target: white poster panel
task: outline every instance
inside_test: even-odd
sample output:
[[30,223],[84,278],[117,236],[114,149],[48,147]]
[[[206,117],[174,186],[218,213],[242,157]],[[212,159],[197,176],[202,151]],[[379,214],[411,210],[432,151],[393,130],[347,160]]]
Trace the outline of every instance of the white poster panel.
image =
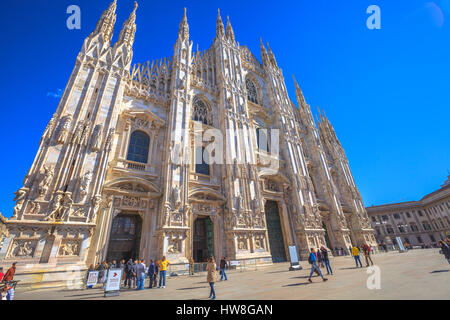
[[107,277],[107,281],[105,289],[106,292],[111,291],[119,291],[120,289],[121,280],[122,276],[122,269],[109,269]]
[[242,263],[240,261],[230,261],[230,266],[238,266]]
[[298,264],[299,262],[297,252],[296,246],[289,246],[289,251],[291,264],[294,265]]
[[98,278],[99,272],[97,271],[93,271],[95,272],[89,272],[87,283],[86,285],[89,286],[95,286],[98,282]]

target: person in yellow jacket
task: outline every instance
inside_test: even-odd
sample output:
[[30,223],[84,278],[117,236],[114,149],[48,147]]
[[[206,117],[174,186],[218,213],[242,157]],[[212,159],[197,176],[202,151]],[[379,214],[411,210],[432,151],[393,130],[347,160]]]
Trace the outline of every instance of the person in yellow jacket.
[[360,266],[362,269],[362,264],[360,258],[360,254],[359,256],[360,250],[357,248],[359,247],[353,246],[351,252],[352,252],[352,256],[354,257],[356,265],[357,268],[358,266],[358,262]]
[[159,288],[165,288],[166,282],[166,274],[168,265],[170,265],[170,263],[166,258],[164,255],[162,259],[159,263],[159,271],[160,275],[159,284]]

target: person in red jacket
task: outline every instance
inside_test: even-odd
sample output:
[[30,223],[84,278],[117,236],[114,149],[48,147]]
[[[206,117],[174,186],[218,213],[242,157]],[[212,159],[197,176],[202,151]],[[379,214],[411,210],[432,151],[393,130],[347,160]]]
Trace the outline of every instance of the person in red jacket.
[[16,269],[16,262],[15,262],[11,265],[13,266],[9,268],[7,272],[4,276],[2,280],[2,282],[6,282],[13,281]]
[[3,271],[3,267],[0,267],[0,282],[2,282],[4,275]]

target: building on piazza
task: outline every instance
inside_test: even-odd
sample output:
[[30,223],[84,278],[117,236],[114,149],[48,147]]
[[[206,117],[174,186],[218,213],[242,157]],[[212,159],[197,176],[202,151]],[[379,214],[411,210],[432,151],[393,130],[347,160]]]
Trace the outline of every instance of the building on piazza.
[[[116,43],[111,43],[116,20],[116,0],[103,13],[94,30],[85,40],[56,111],[44,131],[36,157],[15,197],[14,216],[6,222],[7,234],[0,256],[4,264],[14,261],[28,265],[30,274],[45,274],[46,270],[60,271],[69,266],[81,268],[106,260],[135,258],[158,259],[165,255],[172,264],[172,271],[183,271],[189,258],[201,263],[211,256],[264,264],[289,260],[289,246],[295,246],[301,259],[305,259],[309,248],[324,246],[333,250],[364,242],[376,247],[374,234],[344,151],[329,120],[321,114],[316,124],[300,88],[296,82],[297,107],[289,98],[283,74],[272,51],[261,42],[261,63],[246,46],[239,45],[229,19],[225,26],[218,12],[215,38],[209,50],[194,53],[185,9],[174,46],[173,56],[156,61],[132,65],[137,5],[123,25]],[[222,144],[210,151],[211,133],[222,134]]]

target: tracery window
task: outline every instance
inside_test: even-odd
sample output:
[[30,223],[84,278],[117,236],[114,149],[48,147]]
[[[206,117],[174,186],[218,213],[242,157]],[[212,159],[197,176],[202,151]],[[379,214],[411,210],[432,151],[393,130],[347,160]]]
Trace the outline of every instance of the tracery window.
[[131,135],[129,147],[128,151],[127,160],[132,161],[143,163],[147,163],[148,161],[149,146],[150,140],[149,136],[145,132],[141,131],[134,131]]
[[194,100],[194,108],[193,115],[192,119],[195,121],[198,121],[206,125],[212,125],[211,117],[210,116],[207,105],[206,104],[202,99],[196,98]]
[[257,92],[255,84],[254,85],[253,81],[248,78],[246,78],[247,97],[249,101],[254,102],[252,103],[258,104]]

